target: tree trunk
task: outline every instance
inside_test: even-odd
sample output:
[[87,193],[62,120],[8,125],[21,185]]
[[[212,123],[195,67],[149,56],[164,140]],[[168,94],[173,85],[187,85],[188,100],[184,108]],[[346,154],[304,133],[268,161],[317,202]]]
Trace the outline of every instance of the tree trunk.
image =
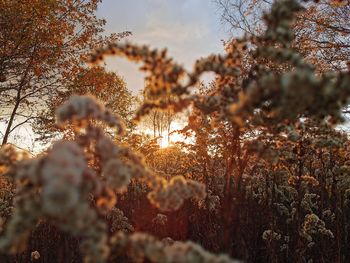
[[20,82],[18,86],[15,104],[10,116],[10,118],[2,141],[2,145],[3,145],[7,144],[9,135],[13,131],[11,130],[14,119],[17,113],[17,111],[21,101],[21,93],[24,86],[31,67],[33,62],[36,51],[34,50],[29,62],[24,72]]
[[3,145],[7,144],[9,135],[10,135],[12,126],[15,116],[17,112],[17,110],[20,104],[21,98],[20,93],[21,95],[21,87],[19,87],[17,92],[16,101],[14,107],[10,116],[10,118],[6,128],[2,142],[2,146]]

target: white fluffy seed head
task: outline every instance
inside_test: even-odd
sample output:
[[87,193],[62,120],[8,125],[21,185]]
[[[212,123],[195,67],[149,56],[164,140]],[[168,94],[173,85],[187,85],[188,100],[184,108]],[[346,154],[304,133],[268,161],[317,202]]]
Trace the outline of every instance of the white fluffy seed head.
[[117,128],[119,134],[123,133],[124,129],[124,125],[120,118],[113,114],[101,104],[94,99],[94,97],[86,95],[84,96],[79,96],[75,95],[70,97],[70,99],[56,110],[57,124],[62,125],[67,122],[75,124],[84,128],[86,124],[90,119],[93,119],[105,122],[108,126]]

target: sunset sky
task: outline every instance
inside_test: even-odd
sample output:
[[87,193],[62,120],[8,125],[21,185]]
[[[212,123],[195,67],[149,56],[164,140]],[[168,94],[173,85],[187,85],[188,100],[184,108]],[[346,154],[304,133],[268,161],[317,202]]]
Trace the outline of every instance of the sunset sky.
[[[105,34],[116,33],[126,31],[131,31],[133,35],[127,38],[130,41],[139,44],[147,44],[153,47],[162,48],[167,47],[169,54],[179,63],[190,69],[197,58],[207,56],[212,53],[223,52],[222,40],[228,38],[228,33],[220,21],[220,12],[213,0],[103,0],[98,9],[97,16],[106,20],[105,30]],[[121,75],[127,83],[127,87],[136,95],[144,86],[143,75],[137,70],[139,66],[121,58],[111,57],[106,60],[106,65],[108,70],[114,71]],[[34,141],[34,133],[29,125],[21,125],[12,135],[13,142],[19,142],[25,148],[37,149],[41,149]],[[3,123],[0,123],[1,130],[5,129]],[[211,79],[208,76],[203,79]]]
[[[98,9],[98,16],[106,19],[106,34],[125,31],[130,31],[134,34],[127,40],[140,44],[148,44],[154,47],[161,48],[168,47],[169,53],[179,63],[190,69],[197,58],[214,53],[223,52],[221,39],[226,39],[228,35],[220,21],[220,12],[215,4],[213,0],[107,0],[103,0]],[[123,76],[127,83],[129,89],[135,93],[143,88],[143,77],[137,70],[137,66],[123,59],[110,58],[106,60],[108,69],[116,71]]]

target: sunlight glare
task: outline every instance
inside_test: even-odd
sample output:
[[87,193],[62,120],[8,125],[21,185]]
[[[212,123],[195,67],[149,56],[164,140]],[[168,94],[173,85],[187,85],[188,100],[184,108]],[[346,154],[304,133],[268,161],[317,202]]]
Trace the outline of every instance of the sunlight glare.
[[186,138],[180,134],[175,132],[171,134],[170,133],[170,137],[169,141],[166,132],[164,132],[161,137],[159,141],[159,144],[161,148],[166,148],[172,145],[177,142],[185,142],[186,140]]

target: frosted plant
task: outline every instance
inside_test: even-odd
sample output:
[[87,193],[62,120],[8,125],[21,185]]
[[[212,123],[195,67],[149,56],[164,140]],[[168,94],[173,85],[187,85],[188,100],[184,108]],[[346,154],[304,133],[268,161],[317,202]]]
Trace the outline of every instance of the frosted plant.
[[325,221],[328,222],[334,222],[336,217],[334,212],[331,211],[333,210],[328,209],[326,211],[325,209],[322,213],[322,219],[323,217]]
[[25,160],[29,158],[29,153],[23,150],[21,150],[10,144],[0,146],[0,207],[1,229],[1,233],[4,229],[4,227],[13,210],[13,200],[15,193],[15,184],[13,183],[13,179],[16,168],[19,162]]
[[[76,133],[75,141],[59,141],[54,144],[47,154],[20,162],[14,171],[15,178],[18,183],[14,211],[12,217],[8,223],[3,237],[0,241],[0,248],[12,252],[23,250],[23,246],[31,231],[39,220],[46,219],[55,223],[61,230],[82,238],[81,247],[85,255],[85,262],[104,262],[109,254],[107,223],[104,218],[110,221],[112,226],[112,231],[132,231],[133,229],[121,211],[114,208],[116,201],[116,194],[124,191],[132,179],[136,179],[146,182],[152,189],[149,195],[150,201],[162,210],[171,210],[178,209],[185,200],[193,197],[198,199],[206,197],[205,187],[201,184],[191,180],[186,181],[183,177],[173,178],[169,183],[162,178],[158,177],[144,166],[143,159],[126,147],[115,143],[108,137],[91,120],[103,121],[121,133],[123,125],[118,118],[113,115],[90,96],[74,96],[57,110],[59,126],[68,123],[75,124]],[[4,151],[10,158],[1,157],[4,163],[7,159],[11,160],[13,152],[4,147]]]
[[0,147],[0,176],[5,175],[10,172],[10,170],[14,168],[17,162],[22,160],[27,159],[30,157],[29,153],[23,150],[21,150],[10,144],[7,144]]
[[282,217],[288,218],[290,216],[290,212],[288,208],[283,204],[279,203],[275,203],[274,206],[279,216]]
[[31,230],[35,226],[39,219],[45,218],[54,220],[62,230],[83,237],[82,245],[86,254],[86,262],[100,262],[96,259],[102,258],[108,255],[108,250],[105,233],[107,226],[101,221],[99,221],[96,211],[91,207],[89,200],[89,192],[94,189],[89,189],[89,184],[93,175],[84,158],[84,154],[81,148],[74,142],[67,142],[63,141],[55,144],[47,155],[30,160],[23,161],[16,169],[16,178],[18,182],[15,204],[15,209],[11,218],[6,228],[5,235],[0,241],[0,247],[13,252],[24,249],[23,245]]
[[348,189],[350,186],[350,176],[349,178],[350,170],[350,166],[348,165],[344,165],[336,169],[337,179],[338,179],[337,182],[338,187],[342,189]]
[[11,145],[5,145],[0,148],[0,171],[1,175],[4,175],[12,166],[13,168],[14,163],[18,161],[18,154],[14,147]]
[[[41,167],[33,167],[33,169],[40,169],[42,184],[42,202],[43,210],[50,215],[56,215],[69,213],[69,210],[78,206],[79,204],[79,192],[75,190],[81,187],[84,174],[90,173],[89,169],[87,166],[83,151],[75,142],[60,142],[53,145],[52,150]],[[25,178],[26,176],[25,171],[19,171],[19,178]]]
[[271,242],[274,240],[278,240],[277,241],[281,239],[281,234],[278,233],[273,231],[274,230],[265,230],[263,233],[262,237],[263,239],[264,240],[270,243]]
[[124,190],[126,190],[127,185],[129,184],[131,179],[130,174],[131,174],[130,169],[132,169],[122,164],[122,162],[118,160],[109,160],[103,168],[103,172],[102,170],[103,176],[107,177],[107,183],[114,188]]
[[316,178],[313,177],[309,175],[305,175],[301,176],[290,176],[288,180],[288,183],[293,186],[296,186],[299,182],[300,181],[304,187],[308,184],[312,186],[317,186],[319,183]]
[[219,211],[220,203],[220,197],[217,195],[213,195],[211,191],[209,191],[211,190],[207,191],[207,196],[206,198],[199,201],[199,207],[202,209],[207,209],[212,212],[216,211],[217,212]]
[[266,185],[266,181],[263,175],[261,174],[259,174],[256,176],[251,177],[250,181],[246,186],[247,195],[254,199],[255,200],[259,203],[265,202],[263,201],[266,200],[266,190],[265,192]]
[[307,213],[311,214],[317,211],[318,211],[318,209],[319,195],[312,193],[306,193],[303,197],[302,201],[301,202],[301,206],[303,209],[305,213]]
[[156,205],[161,211],[169,211],[176,210],[183,204],[184,200],[192,197],[199,200],[205,198],[206,194],[204,185],[196,182],[192,180],[185,180],[183,177],[177,176],[172,178],[168,184],[163,178],[158,180],[156,187],[153,191],[148,194],[148,196],[152,204]]
[[133,232],[134,230],[133,226],[130,224],[128,218],[124,215],[123,211],[115,207],[108,211],[107,216],[106,216],[111,225],[110,230],[112,233],[116,233],[117,231],[121,231],[126,233]]
[[152,223],[157,226],[165,226],[168,220],[167,216],[163,214],[158,213],[152,220]]
[[31,261],[36,261],[40,259],[40,253],[38,251],[34,251],[32,252],[31,253]]
[[334,238],[333,234],[330,230],[326,228],[324,221],[319,218],[316,214],[309,214],[305,216],[304,224],[303,222],[302,234],[306,239],[309,243],[314,242],[316,241],[319,236],[326,236],[330,238]]
[[180,262],[203,263],[232,263],[237,262],[224,255],[214,255],[206,251],[200,246],[190,241],[184,242],[176,242],[168,244],[157,240],[153,237],[146,234],[138,233],[127,235],[119,233],[112,238],[112,245],[116,252],[117,253],[126,252],[129,257],[135,262],[142,262],[146,259],[151,262],[174,263]]
[[168,237],[165,237],[167,238],[164,238],[160,241],[165,245],[173,245],[176,241],[175,242],[172,238]]
[[13,209],[13,205],[12,204],[15,192],[14,186],[10,179],[0,175],[0,219],[1,223],[0,232],[2,232],[5,224],[7,220],[11,214]]
[[283,239],[283,243],[280,247],[280,251],[283,252],[283,251],[287,251],[289,250],[289,246],[290,238],[289,236],[284,236]]
[[315,177],[308,175],[303,175],[302,177],[301,175],[301,180],[305,183],[310,185],[314,187],[314,186],[318,186],[319,184],[319,183]]
[[82,96],[72,95],[69,99],[65,104],[58,108],[56,112],[57,120],[58,124],[63,124],[66,122],[74,122],[72,123],[86,122],[91,119],[102,121],[107,124],[111,127],[116,127],[120,134],[124,131],[124,127],[122,122],[120,118],[116,116],[110,111],[104,108],[104,106],[96,101],[94,97],[85,95],[86,96]]

